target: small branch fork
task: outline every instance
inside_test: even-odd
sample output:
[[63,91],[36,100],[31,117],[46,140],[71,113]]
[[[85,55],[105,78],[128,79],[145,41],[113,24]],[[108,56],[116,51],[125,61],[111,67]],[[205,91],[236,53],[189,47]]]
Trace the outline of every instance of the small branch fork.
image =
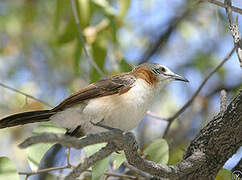
[[[155,163],[142,158],[138,152],[138,146],[134,136],[131,132],[127,132],[127,133],[117,129],[110,131],[97,134],[89,135],[81,139],[74,138],[59,134],[43,134],[29,138],[19,145],[20,148],[26,148],[37,143],[52,143],[54,142],[59,143],[67,147],[73,147],[79,149],[92,144],[107,142],[107,145],[99,151],[84,160],[84,162],[73,168],[73,169],[64,179],[73,180],[79,177],[79,176],[96,162],[108,156],[112,153],[117,151],[124,150],[128,163],[142,171],[144,171],[155,177],[178,179],[204,179],[209,176],[214,177],[226,161],[229,158],[237,151],[242,144],[242,114],[241,110],[242,106],[242,90],[226,109],[222,115],[216,116],[205,126],[191,143],[186,152],[183,160],[176,165],[170,166]],[[226,146],[230,148],[225,151]],[[226,135],[230,136],[229,141]],[[29,175],[23,172],[21,174]],[[34,174],[34,172],[29,174],[30,175]],[[61,167],[65,168],[66,166]]]

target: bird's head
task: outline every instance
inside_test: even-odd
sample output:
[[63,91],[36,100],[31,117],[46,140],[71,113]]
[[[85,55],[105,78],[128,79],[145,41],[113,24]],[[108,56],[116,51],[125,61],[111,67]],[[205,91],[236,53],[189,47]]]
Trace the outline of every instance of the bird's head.
[[175,80],[178,81],[190,82],[187,79],[177,74],[176,74],[169,69],[163,65],[156,63],[145,63],[136,67],[133,71],[136,77],[142,78],[147,82],[152,85],[156,85],[156,87],[162,87],[166,85],[168,83]]

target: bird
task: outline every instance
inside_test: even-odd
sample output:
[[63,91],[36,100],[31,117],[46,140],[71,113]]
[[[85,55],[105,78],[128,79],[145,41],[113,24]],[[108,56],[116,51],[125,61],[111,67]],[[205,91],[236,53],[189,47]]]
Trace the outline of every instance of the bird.
[[55,107],[49,110],[41,110],[25,112],[11,115],[0,120],[0,129],[15,126],[38,122],[51,121],[66,129],[66,135],[77,137],[81,137],[87,135],[107,131],[107,127],[115,128],[124,131],[129,131],[136,127],[143,118],[155,99],[160,93],[163,88],[170,82],[175,80],[180,81],[189,82],[187,79],[173,72],[168,68],[163,65],[156,63],[144,63],[139,65],[129,72],[122,73],[108,77],[91,84],[72,94]]

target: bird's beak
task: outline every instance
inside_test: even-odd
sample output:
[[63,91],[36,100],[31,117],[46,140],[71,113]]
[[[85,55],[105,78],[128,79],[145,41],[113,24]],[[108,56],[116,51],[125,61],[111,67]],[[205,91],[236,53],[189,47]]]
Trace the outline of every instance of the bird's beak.
[[171,75],[172,79],[180,81],[188,82],[190,81],[185,78],[177,74],[174,73]]

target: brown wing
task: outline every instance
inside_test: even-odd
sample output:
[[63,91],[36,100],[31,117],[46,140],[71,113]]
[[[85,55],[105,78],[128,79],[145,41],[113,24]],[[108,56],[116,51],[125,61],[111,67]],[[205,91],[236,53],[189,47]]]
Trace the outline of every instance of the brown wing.
[[114,94],[122,94],[128,91],[132,86],[135,81],[136,78],[128,73],[125,73],[113,76],[112,76],[106,79],[98,81],[92,84],[91,84],[77,92],[74,93],[68,97],[62,102],[59,105],[52,109],[52,111],[59,111],[72,106],[90,99],[106,96]]

